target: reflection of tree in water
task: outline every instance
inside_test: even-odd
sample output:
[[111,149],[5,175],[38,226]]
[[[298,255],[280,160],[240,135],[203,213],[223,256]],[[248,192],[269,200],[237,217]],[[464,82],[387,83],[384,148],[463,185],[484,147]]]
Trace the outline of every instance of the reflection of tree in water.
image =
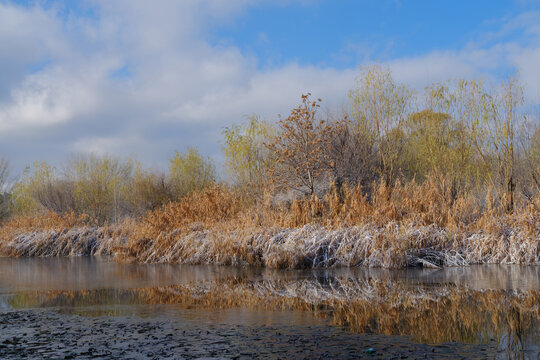
[[520,359],[525,359],[523,351],[527,349],[526,329],[523,328],[523,322],[522,315],[519,309],[512,307],[508,311],[508,317],[512,320],[508,322],[509,326],[508,330],[503,332],[499,340],[498,346],[498,350],[502,351],[507,350],[507,354],[516,354],[515,358]]
[[347,327],[353,332],[393,335],[409,335],[418,342],[437,343],[456,341],[470,343],[492,343],[509,355],[519,356],[523,350],[540,341],[540,291],[492,290],[474,290],[452,286],[410,286],[405,283],[375,280],[361,280],[344,277],[315,278],[311,280],[250,280],[246,277],[233,277],[223,280],[192,283],[187,285],[179,285],[133,289],[111,289],[97,290],[28,292],[19,294],[8,301],[13,308],[38,307],[79,307],[100,305],[163,304],[176,304],[185,308],[219,309],[235,307],[242,307],[273,310],[286,310],[309,311],[320,317],[329,317],[334,324]]

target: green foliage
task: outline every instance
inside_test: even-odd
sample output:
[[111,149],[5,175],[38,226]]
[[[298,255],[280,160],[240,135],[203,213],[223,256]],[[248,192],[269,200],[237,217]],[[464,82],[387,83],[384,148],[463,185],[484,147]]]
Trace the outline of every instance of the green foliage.
[[174,197],[180,197],[208,187],[214,184],[216,180],[216,173],[214,164],[210,158],[204,159],[199,153],[197,149],[189,148],[187,152],[182,154],[176,151],[175,156],[170,159],[169,174],[169,179]]
[[407,163],[406,167],[418,180],[422,180],[431,174],[440,175],[451,181],[466,177],[470,163],[472,150],[465,130],[460,123],[453,120],[449,114],[434,112],[430,110],[424,110],[410,115],[404,124],[407,134]]
[[450,154],[447,154],[448,160],[444,165],[445,170],[443,173],[461,181],[476,186],[481,186],[492,178],[492,171],[490,160],[483,150],[488,148],[486,133],[483,125],[486,120],[491,118],[492,108],[492,99],[483,83],[479,81],[461,79],[447,82],[442,84],[434,84],[426,88],[427,106],[432,112],[450,115],[447,128],[452,139]]
[[535,126],[523,126],[522,143],[522,171],[524,178],[522,181],[526,194],[525,194],[528,198],[532,198],[534,194],[540,191],[540,124],[535,124]]
[[44,208],[37,200],[35,195],[39,193],[40,188],[52,183],[57,179],[56,170],[45,162],[35,162],[32,167],[26,167],[21,178],[14,186],[12,192],[12,211],[21,214],[26,214],[37,211]]
[[[373,184],[380,178],[384,182],[389,197],[398,177],[403,176],[420,181],[434,178],[439,190],[452,201],[462,192],[480,194],[490,188],[507,211],[512,211],[517,193],[531,202],[540,191],[540,135],[539,118],[527,113],[523,107],[523,90],[516,76],[506,77],[498,87],[489,86],[480,80],[458,79],[426,87],[424,104],[405,86],[396,82],[388,68],[373,66],[362,69],[356,80],[356,87],[349,92],[352,116],[334,117],[329,113],[323,115],[319,112],[321,100],[311,101],[309,93],[302,96],[302,102],[274,127],[253,115],[245,123],[224,128],[224,167],[233,185],[242,195],[242,201],[261,201],[266,189],[271,185],[309,195],[322,194],[332,182],[338,198],[343,198],[343,184],[358,188],[368,201],[375,194]],[[170,160],[168,173],[145,169],[133,160],[122,160],[110,156],[82,155],[73,156],[61,172],[43,162],[37,162],[27,168],[11,190],[7,177],[8,162],[0,157],[0,219],[6,216],[6,208],[18,214],[34,213],[46,209],[60,214],[72,211],[77,215],[86,214],[94,223],[116,222],[126,216],[140,216],[169,202],[214,185],[216,181],[216,169],[211,159],[202,157],[196,149],[189,149],[184,153],[176,152]],[[417,105],[420,111],[412,111],[411,103]]]
[[530,155],[529,155],[531,159],[531,163],[536,165],[537,170],[540,174],[540,126],[537,126],[533,132],[533,134],[531,137],[528,150]]
[[428,97],[431,108],[435,111],[440,111],[448,114],[466,130],[466,139],[462,144],[463,150],[469,154],[469,169],[476,169],[476,175],[477,183],[488,181],[499,189],[507,204],[507,209],[511,210],[514,203],[514,194],[516,187],[516,161],[517,157],[516,140],[517,134],[516,130],[525,117],[521,107],[523,100],[523,90],[516,76],[509,76],[502,80],[500,87],[491,87],[478,80],[467,80],[463,79],[428,88]]
[[377,65],[362,69],[360,74],[357,78],[357,87],[349,92],[349,96],[352,106],[353,116],[361,133],[367,138],[374,137],[377,144],[381,173],[387,184],[392,183],[398,172],[398,166],[401,149],[402,139],[398,136],[402,123],[406,116],[412,95],[412,91],[403,84],[396,83],[392,77],[390,69]]
[[142,215],[148,211],[153,210],[163,205],[172,199],[171,188],[169,184],[166,180],[165,175],[155,171],[144,169],[140,163],[137,164],[131,184],[130,195],[128,199],[132,213],[138,216]]
[[45,209],[61,213],[72,211],[78,214],[86,214],[96,223],[114,222],[127,213],[127,200],[129,196],[133,167],[131,160],[123,161],[109,156],[83,155],[74,155],[67,163],[63,172],[61,172],[44,162],[37,162],[31,167],[26,168],[21,179],[14,186],[12,193],[12,210],[16,213],[27,214]]
[[0,157],[0,191],[3,191],[2,192],[6,190],[5,188],[7,185],[8,178],[9,174],[9,164],[8,160],[4,157]]
[[225,168],[229,176],[233,181],[234,185],[238,187],[242,194],[248,197],[254,196],[260,198],[266,183],[268,170],[273,162],[267,148],[264,144],[273,134],[273,130],[269,124],[260,120],[258,116],[252,115],[247,122],[241,125],[234,125],[223,130],[223,134],[225,138],[225,144],[223,148],[223,152],[225,156]]
[[126,200],[130,195],[130,184],[134,167],[133,161],[129,159],[125,161],[107,155],[101,156],[92,155],[75,155],[68,162],[65,169],[65,175],[74,185],[75,210],[79,213],[83,213],[88,215],[98,223],[111,222],[115,222],[125,213],[126,207]]

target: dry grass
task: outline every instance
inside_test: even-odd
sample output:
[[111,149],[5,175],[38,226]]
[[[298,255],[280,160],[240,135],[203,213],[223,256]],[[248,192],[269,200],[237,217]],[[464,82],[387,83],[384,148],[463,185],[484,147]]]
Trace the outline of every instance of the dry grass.
[[72,212],[60,215],[54,212],[50,211],[31,215],[21,215],[14,217],[3,223],[0,229],[0,236],[4,239],[16,234],[34,231],[49,230],[55,230],[85,226],[88,221],[88,216],[85,215],[79,216]]
[[62,216],[52,212],[48,212],[31,216],[25,215],[16,217],[3,224],[0,230],[0,255],[16,257],[27,256],[35,256],[44,257],[55,256],[112,255],[113,249],[126,240],[123,231],[117,227],[113,228],[89,226],[87,216],[78,216],[73,213],[66,214]]
[[215,186],[182,198],[178,201],[169,203],[162,208],[148,213],[143,220],[143,226],[136,229],[144,236],[154,236],[162,232],[170,232],[180,228],[191,227],[198,223],[212,224],[219,222],[232,220],[240,213],[244,205],[240,199],[234,192],[219,186]]
[[443,183],[431,178],[421,184],[413,183],[397,184],[391,189],[380,184],[369,202],[358,188],[343,188],[340,193],[334,188],[322,199],[314,196],[284,204],[275,205],[268,201],[258,204],[247,204],[232,191],[218,186],[198,192],[149,213],[140,220],[127,220],[111,228],[88,228],[84,217],[77,217],[73,214],[63,217],[54,214],[16,218],[6,223],[1,229],[0,254],[11,256],[41,256],[87,254],[111,254],[124,261],[201,264],[241,265],[246,264],[279,268],[331,267],[344,266],[369,266],[395,268],[419,265],[436,267],[488,263],[540,264],[540,195],[528,202],[521,201],[512,214],[507,214],[499,204],[504,204],[492,190],[481,196],[470,193],[457,196]]
[[252,205],[243,209],[241,201],[231,192],[214,189],[149,214],[135,229],[127,245],[117,254],[122,258],[151,263],[155,262],[234,265],[247,264],[281,268],[352,266],[404,267],[417,265],[432,266],[452,266],[479,263],[497,263],[540,264],[540,196],[528,203],[523,202],[512,214],[505,214],[492,191],[481,197],[470,194],[459,197],[453,196],[448,186],[430,179],[419,185],[414,183],[398,184],[391,189],[379,184],[371,202],[358,189],[344,188],[340,194],[335,188],[322,199],[314,196],[285,205]]

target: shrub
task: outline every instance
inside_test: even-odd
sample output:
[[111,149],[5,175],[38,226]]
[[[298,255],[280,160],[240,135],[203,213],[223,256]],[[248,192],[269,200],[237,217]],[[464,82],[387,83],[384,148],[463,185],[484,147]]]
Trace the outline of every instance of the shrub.
[[268,171],[273,162],[270,153],[264,143],[272,135],[273,131],[272,127],[268,123],[261,121],[255,114],[249,118],[248,122],[239,126],[233,126],[224,129],[223,134],[225,138],[225,143],[223,150],[225,157],[225,168],[234,185],[244,197],[251,198],[261,199],[267,182]]
[[108,222],[116,222],[128,213],[129,209],[127,200],[130,195],[131,180],[133,175],[133,162],[129,159],[125,161],[106,155],[100,156],[92,155],[75,155],[68,162],[65,169],[65,175],[68,181],[72,181],[75,207],[75,211],[80,214],[86,214],[95,222],[101,224]]
[[208,187],[214,184],[216,180],[216,176],[215,167],[210,158],[206,159],[201,156],[197,149],[189,148],[186,153],[180,154],[177,150],[173,158],[170,159],[169,174],[169,179],[174,197],[177,198]]

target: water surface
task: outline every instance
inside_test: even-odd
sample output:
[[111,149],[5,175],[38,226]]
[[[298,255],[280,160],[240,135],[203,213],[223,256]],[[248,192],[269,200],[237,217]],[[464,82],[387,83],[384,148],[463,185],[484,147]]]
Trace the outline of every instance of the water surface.
[[383,337],[406,336],[412,344],[480,344],[494,350],[499,358],[538,358],[540,350],[540,267],[485,265],[455,268],[390,270],[361,268],[300,271],[206,266],[119,264],[106,258],[0,258],[0,312],[28,309],[50,309],[63,314],[75,314],[87,317],[104,316],[178,319],[186,324],[234,324],[244,326],[284,326],[301,327],[322,326],[339,328],[349,333]]
[[213,281],[230,278],[246,278],[254,281],[273,280],[298,280],[303,279],[324,282],[327,278],[345,277],[357,279],[373,279],[386,280],[414,285],[452,285],[480,290],[490,289],[503,290],[540,290],[540,266],[492,265],[476,265],[465,267],[452,267],[440,269],[413,268],[398,270],[371,268],[300,270],[278,270],[263,268],[239,268],[222,266],[151,264],[126,264],[118,263],[106,258],[94,257],[48,258],[0,258],[0,295],[23,291],[44,290],[124,289],[153,286],[179,285],[202,281]]

